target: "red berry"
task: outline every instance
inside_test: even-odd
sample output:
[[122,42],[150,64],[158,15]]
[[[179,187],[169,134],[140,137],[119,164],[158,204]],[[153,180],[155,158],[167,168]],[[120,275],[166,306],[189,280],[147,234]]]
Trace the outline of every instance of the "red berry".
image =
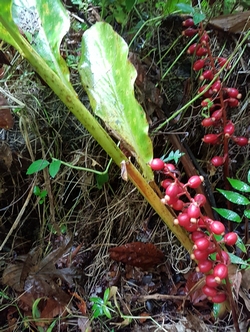
[[221,257],[218,252],[216,255],[216,260],[223,263],[227,265],[230,263],[230,258],[227,252],[223,251],[221,251]]
[[231,246],[236,244],[238,237],[238,235],[236,233],[232,232],[228,233],[224,236],[224,241],[226,245],[230,245]]
[[154,158],[149,164],[152,170],[154,171],[158,171],[163,170],[164,166],[164,162],[159,158]]
[[175,203],[171,204],[171,206],[174,210],[178,211],[182,211],[184,206],[184,202],[182,200],[178,199]]
[[171,184],[173,183],[173,180],[171,179],[166,179],[161,182],[161,186],[165,189]]
[[199,239],[204,238],[206,236],[203,232],[199,231],[196,231],[192,233],[191,238],[193,242],[194,242]]
[[191,176],[188,181],[187,185],[191,188],[198,188],[200,185],[204,180],[205,179],[201,176],[196,175],[192,176]]
[[192,259],[196,259],[198,261],[202,261],[207,260],[208,256],[208,253],[205,251],[200,250],[196,249],[193,252],[193,254],[191,256]]
[[236,88],[225,88],[225,90],[227,93],[227,94],[230,98],[234,98],[241,99],[242,96]]
[[231,107],[237,107],[239,105],[239,101],[235,98],[230,98],[226,100],[228,102],[228,106]]
[[196,194],[194,198],[194,200],[198,205],[199,206],[201,207],[205,205],[206,201],[206,197],[202,194]]
[[213,126],[215,122],[214,118],[206,118],[202,120],[201,125],[204,127],[208,127]]
[[198,29],[194,29],[190,27],[189,26],[186,30],[182,31],[182,35],[190,37],[194,36],[196,33],[197,35]]
[[225,160],[223,157],[219,156],[216,156],[212,158],[211,161],[212,165],[214,165],[216,167],[222,166],[224,164]]
[[180,213],[177,218],[178,220],[179,225],[183,227],[187,227],[190,223],[190,218],[187,213]]
[[219,57],[217,58],[218,64],[221,68],[222,67],[226,64],[227,64],[226,67],[226,69],[230,69],[231,67],[230,63],[229,63],[228,59],[221,57]]
[[190,18],[186,19],[186,20],[182,22],[182,25],[185,27],[190,27],[194,26],[194,22],[192,18]]
[[165,193],[166,195],[170,197],[176,197],[176,201],[178,199],[177,195],[183,192],[183,188],[177,183],[172,183],[166,188]]
[[200,57],[206,55],[208,52],[207,48],[203,47],[199,47],[196,51],[196,55]]
[[215,120],[220,120],[221,119],[223,114],[222,109],[223,108],[217,110],[212,113],[212,118]]
[[193,55],[197,50],[200,46],[201,45],[194,43],[196,44],[193,44],[188,48],[187,53],[191,55]]
[[[203,94],[205,98],[208,98],[212,96],[213,94],[213,92],[211,88],[209,89]],[[209,85],[203,85],[203,86],[199,88],[198,92],[200,93],[204,91],[207,87]]]
[[198,269],[197,267],[196,270],[202,272],[202,273],[206,273],[210,271],[211,270],[213,266],[213,262],[209,260],[203,260],[205,261],[200,261],[198,265]]
[[212,91],[218,93],[216,92],[220,91],[221,87],[221,81],[217,80],[219,81],[217,81],[214,83],[213,83],[211,87]]
[[214,303],[221,303],[225,301],[226,299],[226,294],[224,293],[218,293],[217,295],[211,298],[211,301]]
[[195,241],[195,243],[194,248],[202,251],[204,250],[204,251],[208,249],[210,242],[207,238],[203,237],[204,238],[201,238]]
[[210,39],[208,34],[204,31],[203,35],[201,36],[200,41],[203,45],[206,45],[209,40]]
[[223,279],[225,279],[228,275],[228,269],[226,265],[222,263],[220,263],[214,267],[213,274],[216,280],[219,282]]
[[207,98],[205,99],[201,102],[201,106],[203,107],[207,107],[211,108],[213,106],[213,102],[211,98]]
[[224,133],[227,137],[231,137],[229,136],[233,135],[234,131],[235,131],[235,127],[233,123],[230,121],[229,122],[224,128]]
[[235,143],[239,146],[245,146],[249,144],[250,142],[249,142],[247,137],[239,137],[233,136],[232,138]]
[[214,144],[218,143],[220,138],[220,134],[208,134],[204,136],[202,140],[203,140],[204,143],[213,144]]
[[213,274],[209,275],[207,275],[206,278],[206,285],[210,287],[214,288],[218,286],[218,283]]
[[212,72],[212,70],[205,70],[200,77],[200,80],[205,80],[203,79],[211,80],[215,77],[214,76]]
[[218,235],[223,235],[225,232],[225,226],[219,221],[214,221],[210,226],[211,231],[215,234]]
[[165,174],[174,173],[172,172],[176,170],[176,169],[175,165],[168,163],[166,164],[164,164],[164,168],[163,173]]
[[189,215],[190,219],[192,218],[196,219],[199,218],[200,214],[200,209],[198,205],[194,203],[192,203],[188,206],[187,213]]
[[205,285],[202,289],[204,294],[209,297],[215,297],[218,293],[218,291],[214,288],[210,287],[207,285]]
[[[198,226],[196,223],[190,223],[190,224],[184,227],[187,231],[187,232],[191,233],[197,230]],[[192,220],[191,218],[190,222]]]
[[217,249],[215,244],[212,242],[211,241],[207,250],[208,254],[212,254],[212,253],[216,252]]
[[196,61],[193,66],[193,70],[198,71],[202,69],[205,65],[205,60],[201,59],[200,59]]

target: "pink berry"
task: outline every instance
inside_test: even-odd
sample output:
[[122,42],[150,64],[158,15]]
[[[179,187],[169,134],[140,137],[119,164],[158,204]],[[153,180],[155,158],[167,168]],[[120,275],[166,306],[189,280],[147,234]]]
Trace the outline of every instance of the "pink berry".
[[221,119],[223,114],[222,109],[219,109],[215,111],[212,113],[212,118],[215,120],[220,120]]
[[199,219],[200,213],[200,209],[198,205],[194,203],[192,203],[188,206],[187,213],[191,220],[191,218],[197,219],[198,217]]
[[186,19],[186,20],[182,22],[182,25],[185,27],[190,27],[194,26],[194,22],[192,18],[190,18]]
[[213,274],[209,275],[207,275],[206,278],[206,285],[210,287],[214,288],[218,286],[218,283]]
[[224,237],[224,240],[225,244],[229,245],[231,246],[236,244],[238,237],[239,236],[235,233],[233,232],[229,232],[231,233],[227,233]]
[[208,256],[208,253],[205,251],[200,250],[196,249],[195,249],[192,254],[191,257],[192,259],[196,259],[198,261],[202,261],[207,260]]
[[203,140],[204,143],[213,144],[215,144],[219,142],[220,136],[219,134],[208,134],[204,136],[202,140]]
[[216,167],[222,166],[224,164],[225,160],[223,157],[219,156],[216,156],[212,158],[211,161],[212,165],[214,165]]
[[152,170],[154,171],[158,171],[163,170],[164,166],[164,162],[159,158],[154,158],[149,164]]
[[203,260],[205,261],[200,261],[197,268],[195,269],[198,271],[203,272],[201,273],[206,273],[210,271],[211,270],[213,266],[213,262],[209,260]]
[[224,128],[224,133],[227,137],[231,137],[229,136],[233,135],[234,131],[235,131],[235,127],[233,123],[230,121]]
[[229,98],[228,100],[227,98],[228,106],[231,107],[236,107],[240,104],[239,103],[238,99],[234,98]]
[[200,44],[195,44],[197,43],[193,44],[188,48],[187,53],[191,55],[193,55],[200,46],[198,45]]
[[221,57],[219,57],[217,58],[218,64],[221,68],[222,67],[225,65],[226,65],[226,69],[230,69],[231,67],[230,63],[229,63],[228,59]]
[[203,45],[206,45],[209,40],[210,39],[208,34],[204,31],[203,35],[201,36],[200,41]]
[[166,188],[165,193],[166,195],[170,197],[176,197],[176,201],[178,199],[177,195],[183,192],[183,188],[177,183],[172,183]]
[[205,56],[203,55],[207,55],[208,51],[207,48],[203,47],[199,47],[196,51],[196,55],[200,57]]
[[200,59],[196,61],[193,66],[193,70],[198,71],[202,69],[205,65],[205,60],[201,59]]
[[196,33],[197,35],[198,29],[194,29],[190,27],[189,26],[186,30],[182,31],[182,35],[189,37],[191,37],[195,35]]
[[205,179],[201,176],[195,175],[193,176],[191,176],[188,181],[188,183],[187,183],[190,188],[198,188],[200,185],[204,180]]
[[233,136],[232,138],[235,143],[239,146],[245,146],[249,144],[250,143],[247,137],[239,137]]
[[[205,98],[208,98],[212,96],[213,94],[213,92],[211,88],[209,89],[203,94]],[[200,93],[204,91],[207,87],[209,85],[203,85],[203,86],[199,88],[198,92]]]
[[176,202],[171,205],[172,208],[177,211],[182,211],[184,206],[184,202],[182,200],[178,199]]
[[207,98],[205,99],[201,102],[201,106],[204,107],[209,107],[207,106],[211,107],[213,104],[213,102],[211,98]]
[[191,223],[192,218],[190,221],[190,224],[184,227],[185,228],[187,232],[191,233],[197,230],[198,228],[198,227],[197,223]]
[[211,297],[215,297],[218,293],[218,291],[214,288],[210,287],[207,285],[205,285],[202,289],[203,293],[207,296],[213,298]]
[[215,122],[214,118],[213,118],[209,117],[211,118],[206,118],[202,120],[201,125],[204,127],[208,127],[213,126]]
[[166,174],[173,173],[174,170],[175,172],[176,168],[173,164],[167,163],[168,164],[164,164],[164,166],[163,173]]
[[242,96],[236,88],[225,88],[225,90],[227,93],[227,94],[230,98],[234,98],[241,99]]
[[208,249],[210,242],[207,238],[203,237],[204,238],[201,238],[195,241],[195,243],[194,248],[199,250],[204,251]]
[[214,221],[210,226],[211,231],[215,234],[218,235],[223,235],[225,232],[225,226],[219,221]]
[[212,70],[205,70],[200,77],[200,80],[205,80],[203,79],[212,80],[214,77]]
[[194,200],[198,205],[199,206],[201,207],[205,205],[206,203],[206,197],[202,194],[196,194],[194,198]]
[[173,183],[173,180],[171,179],[166,179],[161,182],[161,186],[165,189],[171,184]]
[[214,303],[221,303],[225,301],[226,299],[226,294],[224,293],[218,293],[217,295],[211,298],[211,301]]
[[194,242],[199,239],[204,238],[206,236],[203,232],[199,231],[196,231],[192,233],[191,238],[193,242]]
[[178,220],[179,225],[183,227],[187,227],[190,223],[190,218],[187,213],[180,213],[177,218]]
[[219,282],[223,279],[225,279],[228,275],[228,269],[226,265],[222,263],[220,263],[214,267],[213,274],[216,280]]
[[221,87],[221,81],[217,80],[219,81],[216,81],[216,82],[212,84],[211,88],[213,92],[217,92],[220,91]]

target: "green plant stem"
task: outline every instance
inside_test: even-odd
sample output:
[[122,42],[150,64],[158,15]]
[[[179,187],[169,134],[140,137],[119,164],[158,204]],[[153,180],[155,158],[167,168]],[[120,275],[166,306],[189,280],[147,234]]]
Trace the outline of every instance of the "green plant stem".
[[[12,25],[5,21],[4,17],[0,15],[0,21],[15,41],[25,57],[35,70],[75,116],[80,121],[93,137],[114,161],[120,168],[122,161],[127,162],[129,167],[127,169],[128,177],[138,189],[145,198],[175,235],[181,243],[188,251],[192,251],[192,243],[186,233],[179,227],[173,225],[173,215],[162,203],[160,199],[155,192],[133,165],[128,160],[108,134],[82,103],[80,102],[76,93],[70,84],[65,85],[56,73],[50,69],[50,68],[39,55],[21,35],[18,30],[14,29]],[[152,170],[148,167],[150,171]]]

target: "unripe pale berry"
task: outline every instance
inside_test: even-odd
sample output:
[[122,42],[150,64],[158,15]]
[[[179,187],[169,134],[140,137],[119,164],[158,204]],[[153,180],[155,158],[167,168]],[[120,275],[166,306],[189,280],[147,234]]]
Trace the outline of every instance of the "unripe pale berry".
[[213,274],[216,280],[219,282],[223,279],[225,279],[228,275],[228,270],[227,266],[223,263],[220,263],[218,264],[214,267]]
[[218,293],[217,289],[210,287],[207,285],[205,285],[202,289],[203,293],[207,296],[213,298],[211,297],[215,297]]
[[235,233],[233,232],[229,232],[231,233],[227,233],[224,237],[224,240],[225,244],[229,245],[232,246],[230,245],[235,245],[237,241],[238,237],[239,236]]
[[219,221],[214,221],[210,226],[211,231],[215,234],[218,235],[223,235],[225,232],[225,226]]
[[158,171],[163,170],[164,166],[164,162],[159,158],[154,158],[149,164],[152,170],[154,171]]

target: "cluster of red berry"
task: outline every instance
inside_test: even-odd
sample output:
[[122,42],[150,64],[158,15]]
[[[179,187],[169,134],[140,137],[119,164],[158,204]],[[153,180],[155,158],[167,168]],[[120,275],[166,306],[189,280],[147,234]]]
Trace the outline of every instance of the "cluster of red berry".
[[[232,139],[238,146],[245,146],[250,143],[247,137],[239,136],[234,136],[235,128],[233,122],[227,119],[226,109],[237,107],[242,96],[236,88],[224,87],[218,76],[219,69],[223,67],[228,70],[230,66],[228,59],[221,57],[213,57],[211,53],[209,42],[210,39],[208,33],[202,29],[202,26],[195,28],[193,19],[190,18],[182,22],[185,29],[182,35],[190,37],[197,35],[199,39],[198,42],[193,44],[188,48],[187,53],[191,55],[195,55],[198,59],[193,63],[193,71],[201,71],[200,80],[209,82],[214,81],[212,84],[205,84],[200,87],[199,93],[204,92],[205,99],[201,101],[201,106],[209,111],[209,117],[205,118],[201,123],[203,127],[213,127],[216,132],[208,134],[203,137],[203,142],[210,144],[222,144],[225,140]],[[217,167],[223,165],[228,157],[228,152],[224,150],[224,156],[216,156],[212,158],[211,163]]]
[[[150,166],[153,171],[159,171],[167,177],[161,182],[161,186],[165,189],[165,195],[162,199],[163,203],[172,207],[175,211],[179,211],[178,217],[174,220],[174,224],[179,225],[186,229],[189,233],[194,244],[193,250],[191,258],[197,261],[197,271],[207,274],[205,286],[203,288],[204,294],[208,296],[211,301],[215,303],[220,303],[226,301],[226,293],[221,286],[223,280],[228,277],[228,265],[230,261],[228,253],[220,248],[220,244],[233,245],[237,242],[238,237],[236,233],[232,232],[225,234],[225,226],[219,221],[215,221],[204,215],[201,210],[202,206],[206,203],[206,197],[202,194],[196,194],[193,199],[187,188],[195,189],[199,187],[204,180],[202,176],[195,175],[189,178],[188,182],[185,184],[180,181],[176,168],[173,164],[165,163],[162,159],[156,158],[150,162]],[[222,235],[220,242],[216,241],[215,235]],[[209,255],[216,253],[216,260],[212,260]]]

